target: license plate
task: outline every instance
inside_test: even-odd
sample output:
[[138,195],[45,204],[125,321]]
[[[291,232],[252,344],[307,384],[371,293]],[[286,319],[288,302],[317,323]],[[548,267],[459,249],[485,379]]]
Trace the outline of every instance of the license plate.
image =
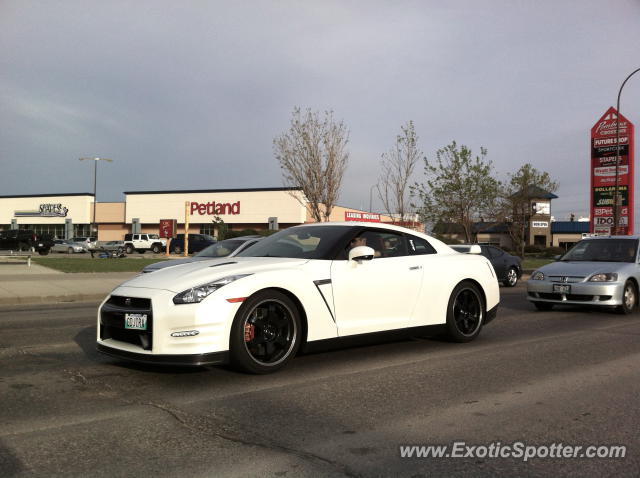
[[571,292],[571,285],[559,284],[554,284],[553,287],[553,292],[564,293],[566,294]]
[[132,314],[127,313],[125,316],[125,329],[146,330],[147,328],[147,314],[138,314],[130,313]]

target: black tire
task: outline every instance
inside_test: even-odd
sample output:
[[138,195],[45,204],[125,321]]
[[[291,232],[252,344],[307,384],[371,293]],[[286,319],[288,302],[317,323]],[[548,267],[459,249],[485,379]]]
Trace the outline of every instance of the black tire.
[[50,251],[49,249],[42,249],[38,251],[39,255],[48,255]]
[[126,245],[126,253],[128,254],[132,254],[134,251],[134,249],[132,245]]
[[512,267],[508,269],[505,281],[503,281],[503,284],[507,287],[513,287],[517,285],[518,281],[518,275],[516,267]]
[[635,308],[638,303],[638,292],[634,282],[627,280],[623,290],[622,305],[616,307],[616,311],[621,314],[627,315],[633,313]]
[[274,372],[284,367],[296,354],[301,342],[302,332],[300,313],[293,301],[284,294],[273,290],[264,290],[254,294],[243,303],[237,313],[232,326],[230,341],[230,354],[232,365],[244,372],[256,374],[264,374]]
[[143,254],[145,253],[145,249],[136,249],[136,252],[140,253],[138,254]]
[[482,293],[476,285],[468,281],[464,281],[457,285],[454,289],[450,297],[447,309],[447,335],[450,340],[456,342],[468,342],[476,338],[482,327],[486,312]]
[[533,302],[533,303],[537,310],[542,311],[549,311],[553,309],[554,305],[553,303],[545,302]]
[[160,245],[156,244],[152,245],[151,251],[156,254],[161,252],[161,248]]
[[173,252],[176,254],[181,254],[182,252],[182,250],[181,246],[175,246]]

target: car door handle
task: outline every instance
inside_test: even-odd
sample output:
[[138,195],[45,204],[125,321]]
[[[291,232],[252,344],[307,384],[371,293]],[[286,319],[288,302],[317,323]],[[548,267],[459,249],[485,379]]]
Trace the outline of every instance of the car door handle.
[[409,270],[418,270],[422,269],[422,266],[412,266],[414,267],[410,267]]

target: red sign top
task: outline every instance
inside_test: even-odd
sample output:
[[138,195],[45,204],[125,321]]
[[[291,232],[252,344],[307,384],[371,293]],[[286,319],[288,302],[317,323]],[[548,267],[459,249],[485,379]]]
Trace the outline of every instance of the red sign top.
[[[611,144],[615,144],[616,128],[616,124],[618,117],[615,107],[610,107],[596,123],[592,128],[591,131],[592,138],[613,138]],[[619,134],[621,138],[620,144],[623,144],[623,135],[624,137],[624,141],[627,142],[628,127],[631,123],[622,115],[620,115],[620,121]],[[606,144],[602,144],[599,146],[603,146]]]

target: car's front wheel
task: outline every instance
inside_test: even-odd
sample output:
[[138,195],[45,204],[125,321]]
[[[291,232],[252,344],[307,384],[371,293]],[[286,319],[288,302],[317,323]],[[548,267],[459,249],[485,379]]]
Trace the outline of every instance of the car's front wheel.
[[449,300],[447,311],[447,330],[449,339],[456,342],[468,342],[476,338],[479,333],[483,323],[485,311],[483,296],[477,286],[471,282],[466,281],[457,285],[453,291]]
[[301,337],[301,323],[300,314],[295,304],[283,293],[271,290],[265,290],[257,293],[246,300],[240,308],[237,313],[232,326],[230,342],[230,352],[232,364],[241,370],[249,373],[262,374],[271,373],[284,367],[295,355],[300,345]]
[[617,311],[622,314],[631,314],[636,306],[638,301],[638,295],[637,290],[635,284],[631,281],[627,281],[624,287],[622,301],[622,305],[618,306]]
[[179,246],[175,246],[173,252],[176,254],[181,254],[182,252],[182,248]]
[[67,250],[68,254],[72,254],[74,253],[74,249],[71,247],[70,246]]
[[518,279],[518,275],[517,271],[515,267],[511,267],[507,272],[506,280],[504,281],[504,285],[508,287],[513,287],[517,285]]

